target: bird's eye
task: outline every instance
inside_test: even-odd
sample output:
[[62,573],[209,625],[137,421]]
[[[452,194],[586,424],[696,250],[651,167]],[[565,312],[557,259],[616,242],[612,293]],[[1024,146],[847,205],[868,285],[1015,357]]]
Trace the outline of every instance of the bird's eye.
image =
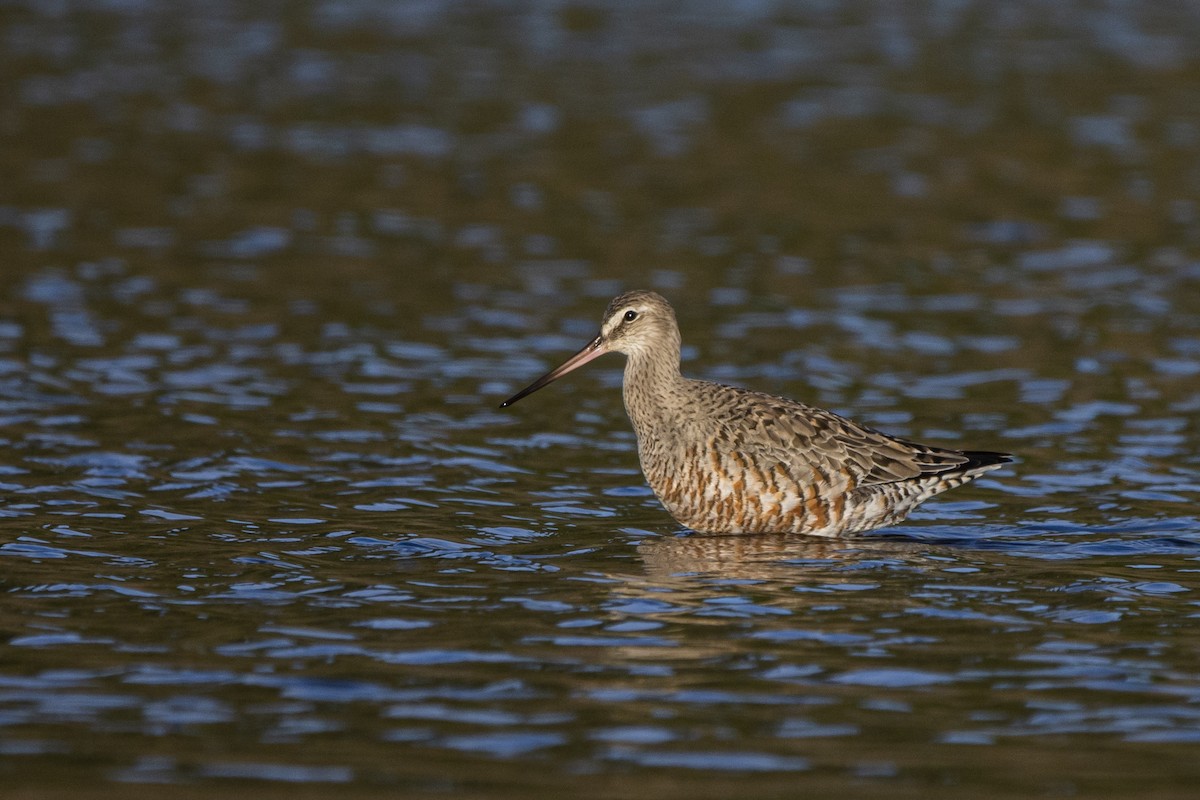
[[624,315],[624,321],[629,322],[635,320],[638,316],[638,312],[632,309],[627,311]]

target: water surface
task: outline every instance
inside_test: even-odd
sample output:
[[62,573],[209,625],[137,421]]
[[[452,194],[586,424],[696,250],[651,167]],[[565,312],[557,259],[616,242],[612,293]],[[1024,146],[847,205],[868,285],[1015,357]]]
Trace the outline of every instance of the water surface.
[[[1200,18],[1190,6],[1005,3],[642,4],[322,3],[249,9],[236,4],[55,4],[29,1],[2,9],[0,163],[0,589],[0,779],[20,796],[305,795],[692,797],[1188,797],[1200,773],[1197,571],[1200,567],[1200,220],[1196,211]],[[645,487],[619,397],[620,358],[608,357],[504,412],[496,404],[592,337],[609,297],[633,287],[657,288],[678,306],[688,374],[794,396],[900,435],[957,447],[1016,451],[1019,463],[926,505],[904,525],[852,540],[699,536],[678,528]]]

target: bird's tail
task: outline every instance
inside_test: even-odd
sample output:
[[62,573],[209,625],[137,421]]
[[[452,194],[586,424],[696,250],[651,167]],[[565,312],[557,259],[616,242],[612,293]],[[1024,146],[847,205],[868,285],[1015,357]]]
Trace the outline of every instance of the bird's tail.
[[975,474],[992,470],[1013,461],[1013,455],[1008,453],[988,451],[962,451],[961,455],[967,458],[967,462],[955,469],[967,474]]

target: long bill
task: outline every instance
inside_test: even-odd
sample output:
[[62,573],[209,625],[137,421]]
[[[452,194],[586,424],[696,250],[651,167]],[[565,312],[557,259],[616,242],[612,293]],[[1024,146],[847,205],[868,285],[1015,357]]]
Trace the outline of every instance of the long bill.
[[505,408],[549,384],[564,375],[608,352],[608,348],[604,346],[603,338],[599,335],[559,366],[537,379],[528,386],[515,394],[501,404],[499,408]]

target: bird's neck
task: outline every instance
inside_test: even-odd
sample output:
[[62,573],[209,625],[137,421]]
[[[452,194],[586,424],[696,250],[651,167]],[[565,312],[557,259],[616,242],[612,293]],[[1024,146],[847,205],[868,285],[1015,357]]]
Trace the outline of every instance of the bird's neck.
[[631,353],[625,367],[623,383],[623,395],[627,411],[636,424],[641,420],[646,420],[663,414],[678,406],[681,400],[681,386],[684,380],[681,375],[679,351],[675,350],[670,353]]

